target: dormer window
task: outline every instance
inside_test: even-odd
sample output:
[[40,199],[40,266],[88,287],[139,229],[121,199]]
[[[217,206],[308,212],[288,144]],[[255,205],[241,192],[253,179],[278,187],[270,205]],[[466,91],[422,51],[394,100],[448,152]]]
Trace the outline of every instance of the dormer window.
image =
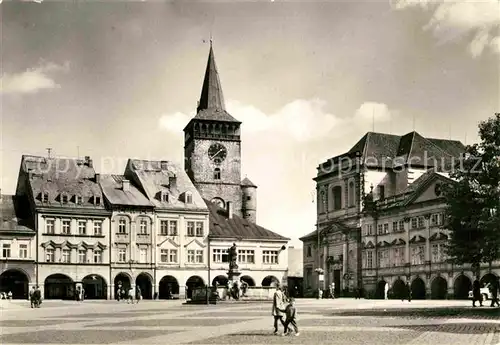
[[193,200],[192,202],[192,193],[190,192],[186,192],[185,195],[185,203],[190,204],[192,204]]
[[163,202],[167,202],[165,203],[169,202],[169,194],[167,192],[163,191],[161,194],[161,201]]
[[94,201],[93,199],[94,205],[96,205],[97,206],[101,204],[101,197],[99,196],[95,196],[93,197]]
[[79,195],[75,195],[75,203],[78,204],[83,204],[83,197]]
[[49,200],[49,193],[47,192],[43,192],[41,195],[41,201],[45,203],[47,203]]
[[220,180],[221,178],[221,172],[220,168],[216,168],[215,167],[213,176],[214,180]]
[[62,194],[61,197],[61,202],[64,203],[68,203],[68,195],[64,194]]

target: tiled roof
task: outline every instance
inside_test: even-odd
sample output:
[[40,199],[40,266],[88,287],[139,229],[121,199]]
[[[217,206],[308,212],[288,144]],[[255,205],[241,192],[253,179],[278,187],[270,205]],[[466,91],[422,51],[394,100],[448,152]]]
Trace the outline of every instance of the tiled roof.
[[123,180],[127,179],[121,175],[101,175],[100,180],[100,184],[106,199],[111,205],[139,206],[148,207],[153,207],[153,205],[145,195],[129,180],[129,191],[124,191],[122,187],[123,185]]
[[27,197],[8,195],[0,195],[0,232],[27,233],[35,234],[33,221],[30,215],[29,208],[29,203]]
[[306,235],[299,238],[299,240],[303,241],[308,240],[312,238],[317,238],[317,234],[318,232],[317,230],[313,230],[315,231],[311,232]]
[[[27,155],[23,155],[21,165],[21,173],[28,177],[29,185],[37,207],[66,208],[74,208],[99,209],[104,210],[105,207],[103,201],[98,205],[94,205],[93,196],[102,198],[102,192],[100,187],[96,180],[96,173],[93,167],[90,159],[85,160],[69,158],[51,158]],[[48,193],[48,202],[42,202],[42,193]],[[61,197],[64,193],[68,198],[68,203],[63,203]],[[82,203],[76,203],[76,196],[82,196]]]
[[223,239],[228,238],[237,238],[243,240],[271,240],[288,241],[290,239],[273,232],[247,220],[240,217],[235,214],[229,220],[227,211],[208,200],[204,200],[210,212],[209,219],[210,217],[210,222],[209,233],[211,238],[219,238]]
[[246,177],[241,181],[241,186],[246,187],[253,187],[257,188],[257,186],[250,180]]
[[361,152],[364,159],[368,166],[381,166],[390,167],[394,164],[410,164],[414,166],[434,166],[435,159],[439,160],[439,165],[442,165],[441,160],[449,164],[452,157],[457,158],[464,152],[465,148],[463,144],[459,141],[453,140],[426,138],[414,131],[401,136],[383,133],[369,132],[362,137],[347,153],[341,156],[351,155],[357,152]]
[[[151,203],[158,209],[176,209],[208,211],[206,204],[184,170],[178,165],[173,162],[168,161],[129,160],[125,174],[126,177],[136,182],[139,188],[143,189]],[[191,193],[192,199],[192,203],[186,203],[186,193]],[[168,194],[168,201],[163,201],[161,197],[162,192]]]

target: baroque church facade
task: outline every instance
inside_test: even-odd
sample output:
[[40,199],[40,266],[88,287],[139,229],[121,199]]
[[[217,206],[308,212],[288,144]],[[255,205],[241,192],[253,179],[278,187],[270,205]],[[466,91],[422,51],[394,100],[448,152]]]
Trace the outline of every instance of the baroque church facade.
[[145,298],[189,298],[196,287],[227,282],[228,250],[235,242],[238,248],[238,262],[241,280],[252,286],[269,286],[286,280],[288,267],[287,238],[256,224],[257,208],[257,186],[247,178],[241,179],[241,123],[226,111],[212,46],[211,46],[196,116],[185,127],[184,166],[171,161],[129,160],[122,175],[99,174],[95,169],[92,159],[46,157],[22,155],[15,195],[0,195],[0,249],[0,290],[13,292],[15,298],[26,298],[29,288],[39,285],[45,298],[75,298],[77,290],[84,289],[87,298],[116,299],[118,290],[139,287]]

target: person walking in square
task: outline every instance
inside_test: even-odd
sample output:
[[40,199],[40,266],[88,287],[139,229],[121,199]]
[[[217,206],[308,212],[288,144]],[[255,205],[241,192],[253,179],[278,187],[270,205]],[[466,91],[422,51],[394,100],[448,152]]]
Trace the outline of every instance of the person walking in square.
[[285,329],[286,329],[285,324],[283,320],[283,315],[281,311],[279,310],[283,308],[284,301],[284,297],[281,288],[279,284],[277,284],[275,293],[274,294],[273,299],[272,314],[274,318],[274,335],[278,334],[278,322],[279,320]]
[[489,285],[489,289],[492,296],[491,305],[489,306],[494,307],[496,303],[497,306],[500,306],[499,299],[499,290],[500,284],[498,279],[494,279]]
[[476,301],[478,301],[479,302],[481,307],[483,306],[482,296],[480,291],[481,287],[480,281],[477,277],[473,283],[472,291],[473,295],[472,301],[473,305],[473,307],[476,307]]
[[281,310],[280,311],[285,313],[286,316],[284,326],[284,331],[283,335],[291,335],[290,325],[292,327],[296,337],[300,335],[297,323],[297,313],[295,305],[295,300],[294,298],[290,298],[290,300],[288,304],[284,310],[279,309]]

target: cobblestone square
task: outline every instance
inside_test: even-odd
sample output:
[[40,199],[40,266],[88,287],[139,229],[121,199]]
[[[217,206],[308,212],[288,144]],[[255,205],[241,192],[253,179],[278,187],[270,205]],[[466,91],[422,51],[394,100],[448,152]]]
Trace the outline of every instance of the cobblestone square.
[[267,303],[203,305],[182,305],[180,301],[148,301],[134,305],[112,301],[73,303],[57,301],[48,301],[39,309],[30,309],[28,303],[16,302],[9,307],[4,307],[2,313],[0,343],[12,345],[23,344],[102,344],[125,345],[152,344],[172,345],[183,344],[339,344],[389,344],[402,345],[419,344],[462,345],[478,344],[485,345],[497,345],[500,340],[500,309],[487,307],[472,309],[468,301],[415,301],[411,303],[391,300],[354,300],[348,299],[326,300],[297,300],[300,333],[299,337],[273,335],[271,305]]

